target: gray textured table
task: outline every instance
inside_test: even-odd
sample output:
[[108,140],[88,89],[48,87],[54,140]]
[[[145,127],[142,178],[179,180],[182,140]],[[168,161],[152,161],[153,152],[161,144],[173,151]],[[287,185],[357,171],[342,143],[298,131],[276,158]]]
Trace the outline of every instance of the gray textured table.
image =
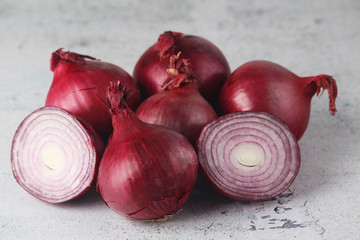
[[[0,0],[0,129],[1,133],[0,154],[0,181],[2,185],[0,196],[0,239],[221,239],[359,239],[358,235],[360,223],[360,153],[358,149],[360,141],[359,83],[360,69],[360,29],[359,24],[360,2],[356,0],[284,1],[115,1],[108,0],[100,1],[22,1]],[[166,30],[179,31],[204,37],[216,44],[226,56],[233,70],[241,64],[254,59],[266,59],[279,63],[301,76],[324,74],[333,75],[338,82],[339,92],[337,103],[338,112],[335,117],[329,116],[327,95],[313,99],[310,123],[306,132],[300,142],[302,165],[298,176],[290,188],[293,194],[286,192],[275,200],[247,204],[226,199],[210,191],[195,190],[181,212],[172,220],[165,222],[130,222],[107,208],[95,190],[78,199],[64,204],[52,205],[44,203],[27,194],[15,181],[12,175],[10,163],[10,150],[13,134],[24,117],[43,104],[52,79],[52,73],[49,69],[50,54],[59,47],[96,57],[120,66],[130,73],[141,53],[157,40],[158,35]]]

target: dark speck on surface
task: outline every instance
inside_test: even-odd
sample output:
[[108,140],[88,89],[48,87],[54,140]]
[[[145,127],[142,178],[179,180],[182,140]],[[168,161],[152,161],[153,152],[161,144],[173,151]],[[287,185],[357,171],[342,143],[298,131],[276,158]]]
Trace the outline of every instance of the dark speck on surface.
[[220,214],[222,214],[226,216],[228,216],[229,212],[225,210],[220,212],[222,213]]
[[[292,221],[288,219],[284,219],[285,221],[285,223],[281,226],[271,227],[268,229],[286,229],[295,228],[299,227],[304,228],[305,226],[301,224],[297,224],[296,222],[298,221]],[[282,219],[281,221],[283,221]]]
[[254,225],[250,225],[250,227],[249,231],[255,231],[256,230],[256,226]]
[[278,206],[274,208],[274,210],[276,213],[280,213],[279,214],[284,212],[288,210],[291,210],[293,208],[286,208]]
[[86,40],[81,40],[79,43],[79,45],[83,47],[86,46],[90,45],[90,43]]
[[247,219],[253,220],[257,219],[256,218],[255,214],[251,213],[250,212],[247,216]]
[[293,195],[293,192],[289,192],[287,193],[283,193],[279,195],[279,198],[289,197],[289,196]]
[[320,18],[315,18],[314,21],[316,24],[320,24],[324,22],[324,19]]

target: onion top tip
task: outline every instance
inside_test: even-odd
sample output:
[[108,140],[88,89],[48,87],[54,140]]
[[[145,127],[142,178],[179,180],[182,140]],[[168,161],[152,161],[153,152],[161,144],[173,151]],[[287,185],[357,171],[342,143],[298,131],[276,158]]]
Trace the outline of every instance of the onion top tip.
[[96,58],[86,55],[79,54],[74,52],[67,51],[63,51],[63,48],[59,48],[59,49],[53,52],[51,56],[50,63],[50,70],[54,72],[59,62],[62,60],[75,63],[78,62],[83,62],[87,61],[84,59],[96,60]]
[[335,104],[335,101],[337,97],[338,88],[337,90],[336,80],[331,76],[322,74],[322,75],[315,76],[313,80],[317,87],[316,92],[317,96],[321,96],[325,90],[328,90],[329,102],[329,111],[331,115],[335,115],[337,111]]

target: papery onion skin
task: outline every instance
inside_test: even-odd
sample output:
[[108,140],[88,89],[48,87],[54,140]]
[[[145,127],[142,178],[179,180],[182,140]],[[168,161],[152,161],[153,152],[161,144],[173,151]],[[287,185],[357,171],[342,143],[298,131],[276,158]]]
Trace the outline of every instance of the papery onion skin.
[[[153,95],[140,104],[135,113],[139,119],[145,122],[164,126],[177,131],[184,135],[194,146],[202,128],[208,123],[218,118],[215,111],[212,107],[199,93],[196,84],[192,70],[188,66],[189,62],[184,59],[179,59],[179,53],[177,56],[173,56],[174,62],[170,63],[173,68],[169,68],[167,72],[172,72],[173,76],[169,81],[164,83],[166,86],[164,90]],[[180,62],[184,60],[184,64]]]
[[203,38],[196,36],[183,34],[183,33],[167,31],[160,35],[157,43],[153,45],[145,51],[138,61],[133,72],[133,76],[140,88],[144,99],[162,90],[162,84],[168,80],[169,76],[166,71],[169,63],[168,57],[182,51],[181,57],[190,60],[196,78],[199,91],[202,96],[211,104],[216,104],[222,86],[230,73],[230,67],[223,53],[211,42]]
[[[206,178],[212,187],[220,193],[225,196],[232,199],[244,201],[262,201],[272,199],[288,188],[295,179],[299,171],[301,158],[299,146],[295,137],[288,127],[277,118],[269,114],[261,112],[238,112],[223,116],[205,126],[200,135],[197,144],[198,157],[200,166]],[[261,149],[264,153],[264,158],[256,165],[250,167],[234,163],[231,154],[242,144],[247,144]]]
[[[68,201],[78,197],[84,194],[92,187],[95,182],[98,166],[105,147],[102,140],[91,126],[83,120],[60,108],[56,107],[42,107],[29,114],[22,122],[19,126],[13,138],[11,152],[11,164],[14,177],[22,188],[35,197],[45,202],[52,203],[59,203]],[[48,144],[55,147],[55,149],[65,155],[69,154],[66,159],[61,159],[60,165],[66,161],[65,168],[67,169],[60,172],[55,168],[51,170],[51,165],[47,165],[46,160],[43,155],[49,147],[44,147]],[[48,158],[57,158],[58,152],[55,153],[47,151]],[[75,175],[70,175],[72,171],[77,171]],[[61,177],[56,177],[60,174],[66,174]],[[41,129],[38,133],[37,128]],[[71,153],[67,151],[76,151]]]
[[53,81],[47,96],[45,106],[55,106],[60,107],[84,119],[93,126],[93,127],[106,142],[112,131],[111,117],[106,104],[106,91],[111,81],[115,83],[120,79],[131,91],[128,102],[130,108],[135,109],[140,102],[140,92],[133,78],[124,70],[116,65],[98,60],[92,57],[71,52],[64,52],[61,48],[52,53],[51,62],[51,69],[54,73]]
[[133,220],[165,220],[176,214],[186,202],[196,182],[198,166],[198,162],[195,150],[186,138],[176,131],[157,125],[145,123],[138,119],[135,114],[124,103],[124,99],[119,100],[119,91],[123,88],[119,85],[110,87],[108,95],[113,121],[114,131],[109,140],[107,147],[100,164],[97,185],[98,190],[106,204],[117,213]]
[[287,124],[299,141],[307,128],[310,116],[311,100],[315,93],[318,95],[325,90],[328,90],[329,100],[329,111],[334,116],[336,112],[335,102],[337,95],[337,87],[335,79],[327,75],[322,75],[307,77],[300,77],[283,67],[273,62],[261,60],[247,62],[235,70],[226,81],[221,91],[219,99],[218,108],[221,115],[227,114],[240,111],[260,111],[269,113],[277,117]]

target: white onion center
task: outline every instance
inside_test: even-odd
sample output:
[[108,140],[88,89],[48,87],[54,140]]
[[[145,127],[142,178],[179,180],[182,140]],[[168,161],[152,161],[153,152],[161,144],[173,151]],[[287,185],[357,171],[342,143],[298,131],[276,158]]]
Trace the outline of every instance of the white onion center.
[[12,166],[14,175],[18,182],[23,188],[36,197],[44,201],[53,203],[66,201],[71,199],[81,193],[93,183],[96,161],[96,151],[91,138],[87,131],[79,121],[70,114],[59,108],[53,107],[44,107],[30,114],[22,123],[19,127],[14,137],[12,148]]
[[50,143],[45,144],[41,149],[39,153],[39,157],[46,168],[42,170],[45,175],[47,172],[56,174],[60,173],[65,170],[66,162],[66,155],[64,151],[61,146],[60,144],[50,142]]
[[264,152],[262,148],[259,145],[251,143],[244,143],[232,149],[230,154],[230,158],[234,166],[236,166],[239,164],[246,167],[254,167],[258,165],[264,161]]

